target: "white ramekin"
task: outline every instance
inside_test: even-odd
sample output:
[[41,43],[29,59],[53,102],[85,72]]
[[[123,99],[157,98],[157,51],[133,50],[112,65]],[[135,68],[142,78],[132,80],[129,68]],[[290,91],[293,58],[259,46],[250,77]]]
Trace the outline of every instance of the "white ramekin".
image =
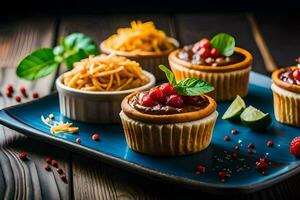
[[120,123],[121,121],[119,115],[121,108],[121,103],[124,97],[135,91],[140,91],[147,90],[154,86],[156,81],[154,76],[150,73],[146,71],[142,72],[149,78],[149,82],[147,84],[140,87],[127,90],[118,91],[104,92],[84,91],[72,88],[65,86],[62,82],[63,74],[56,79],[56,86],[58,91],[59,97],[60,110],[61,114],[73,120],[85,122],[98,123]]

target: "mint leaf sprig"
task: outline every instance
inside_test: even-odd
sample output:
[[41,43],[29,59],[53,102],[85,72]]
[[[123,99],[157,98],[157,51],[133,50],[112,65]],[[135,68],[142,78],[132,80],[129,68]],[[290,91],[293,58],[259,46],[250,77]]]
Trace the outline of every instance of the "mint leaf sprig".
[[37,50],[33,52],[29,55],[24,58],[19,64],[16,71],[17,76],[24,79],[33,81],[46,76],[56,71],[59,65],[64,62],[67,66],[68,70],[71,70],[73,67],[73,63],[81,60],[82,59],[86,58],[90,55],[99,55],[99,50],[96,44],[92,40],[91,38],[82,33],[73,33],[63,38],[62,38],[59,45],[53,48],[42,48]]
[[222,56],[226,56],[226,57],[230,56],[234,53],[235,43],[235,38],[232,36],[226,33],[219,33],[213,37],[210,42],[213,48],[217,48]]
[[186,96],[197,96],[205,94],[210,92],[214,90],[214,87],[212,86],[208,83],[199,79],[195,78],[187,78],[182,80],[177,83],[175,79],[175,77],[172,71],[165,66],[164,65],[160,65],[159,68],[165,73],[168,80],[170,84],[174,85],[173,86],[179,94]]

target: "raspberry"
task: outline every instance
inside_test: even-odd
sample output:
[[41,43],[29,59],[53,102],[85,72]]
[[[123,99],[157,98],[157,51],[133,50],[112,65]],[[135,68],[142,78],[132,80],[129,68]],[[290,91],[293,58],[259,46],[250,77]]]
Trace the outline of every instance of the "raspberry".
[[291,141],[290,146],[290,153],[294,155],[295,156],[300,158],[300,136],[299,136],[297,137],[296,137]]
[[168,95],[176,94],[176,89],[169,83],[163,83],[159,88],[164,94],[170,96]]
[[204,59],[208,58],[210,55],[210,49],[205,48],[201,48],[199,52],[201,58]]
[[141,101],[141,105],[147,107],[152,107],[156,105],[156,102],[148,95],[144,95],[146,96],[143,96]]
[[149,93],[148,95],[149,95],[152,100],[157,101],[159,102],[163,100],[164,96],[164,94],[159,88],[155,87],[156,88],[152,88]]
[[175,95],[171,95],[167,97],[166,105],[177,108],[181,108],[184,107],[184,102],[182,96],[181,96],[177,94],[173,94]]

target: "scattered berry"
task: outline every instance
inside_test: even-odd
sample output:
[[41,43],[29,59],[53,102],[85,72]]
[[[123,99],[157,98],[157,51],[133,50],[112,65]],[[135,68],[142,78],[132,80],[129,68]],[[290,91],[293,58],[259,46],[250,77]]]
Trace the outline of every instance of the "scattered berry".
[[51,163],[51,165],[57,168],[58,166],[58,164],[56,160],[52,160]]
[[249,155],[253,154],[253,150],[252,149],[248,149],[248,153]]
[[51,169],[50,165],[48,164],[46,164],[44,168],[45,168],[46,171],[50,171]]
[[58,173],[59,174],[63,174],[63,170],[61,168],[57,168],[56,170]]
[[267,169],[268,165],[268,163],[262,161],[258,161],[256,164],[256,169],[259,171],[263,171]]
[[33,95],[32,96],[34,99],[39,98],[39,94],[35,92],[31,94]]
[[233,159],[236,159],[240,156],[236,153],[233,153],[232,156]]
[[51,164],[52,159],[48,157],[47,159],[46,157],[46,162],[47,164]]
[[16,97],[15,95],[15,99],[17,102],[21,102],[21,97],[17,95]]
[[204,165],[198,165],[197,167],[197,171],[201,173],[199,174],[204,174],[206,171],[206,169]]
[[19,157],[21,160],[25,160],[27,157],[27,153],[25,152],[21,152],[19,153]]
[[259,161],[267,163],[269,163],[268,159],[265,157],[261,157],[263,158],[259,158]]
[[296,137],[295,137],[290,144],[290,153],[297,157],[300,157],[300,136]]
[[99,139],[99,134],[96,133],[92,135],[92,139],[95,141],[98,141]]
[[156,88],[152,88],[149,92],[149,95],[152,100],[157,101],[161,101],[164,97],[164,93],[159,88],[155,87]]
[[79,138],[77,138],[76,141],[79,145],[81,143],[81,139]]
[[224,135],[224,141],[230,141],[230,137],[226,135],[225,137]]
[[159,88],[164,94],[168,96],[174,94],[176,94],[176,89],[171,85],[173,84],[167,83],[163,83]]
[[22,85],[20,88],[20,92],[24,95],[26,95],[26,90]]
[[231,130],[231,134],[235,135],[239,132],[237,130]]
[[166,105],[177,108],[181,108],[184,107],[184,102],[182,96],[177,94],[173,94],[173,95],[168,96],[166,101]]
[[12,97],[12,93],[8,90],[6,90],[6,96],[8,97]]
[[225,178],[227,175],[225,171],[220,171],[218,174],[219,178]]
[[234,147],[234,151],[235,149],[236,151],[240,149],[241,148],[237,145]]
[[256,146],[252,143],[251,142],[248,146],[249,149],[254,149],[255,147]]
[[217,58],[219,55],[219,50],[216,48],[212,48],[210,52],[210,53],[213,58]]
[[61,175],[60,177],[63,182],[66,183],[67,183],[67,179],[66,175]]
[[10,83],[9,85],[7,85],[6,91],[9,91],[11,93],[15,92],[14,91],[13,87]]
[[273,147],[274,145],[273,141],[271,140],[270,139],[267,143],[268,148],[269,147]]
[[146,95],[142,97],[141,104],[142,106],[151,107],[155,106],[156,104],[156,102],[148,95]]

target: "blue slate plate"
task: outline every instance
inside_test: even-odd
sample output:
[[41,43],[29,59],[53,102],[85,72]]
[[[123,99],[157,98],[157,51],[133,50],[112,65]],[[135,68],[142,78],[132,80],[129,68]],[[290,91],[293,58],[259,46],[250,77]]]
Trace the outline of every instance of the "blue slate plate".
[[[218,111],[220,115],[216,124],[211,145],[205,150],[199,153],[187,156],[169,157],[157,157],[139,154],[129,149],[126,143],[121,125],[116,125],[108,124],[102,125],[74,122],[74,126],[79,126],[80,130],[78,134],[74,134],[61,133],[54,135],[49,133],[49,128],[41,122],[40,117],[42,115],[46,116],[52,112],[56,117],[56,120],[71,121],[60,115],[58,98],[57,93],[38,100],[31,102],[4,109],[0,113],[0,122],[4,125],[37,139],[58,145],[67,149],[98,158],[109,163],[142,175],[185,186],[212,192],[249,192],[267,187],[300,171],[300,161],[293,157],[289,152],[289,146],[290,142],[295,136],[300,135],[300,130],[294,127],[284,125],[275,121],[273,110],[273,100],[272,93],[270,89],[271,80],[267,77],[256,73],[251,73],[250,79],[249,94],[245,99],[247,104],[250,104],[271,114],[273,121],[271,125],[267,130],[259,132],[252,131],[246,127],[239,124],[234,124],[220,119],[230,102],[218,104]],[[266,156],[272,163],[268,170],[268,174],[263,176],[255,168],[255,163],[259,158]],[[230,178],[226,179],[226,183],[221,183],[217,175],[223,167],[232,171]],[[206,165],[206,173],[201,175],[195,175],[195,169],[198,164]],[[234,152],[234,145],[240,145],[239,159],[233,159],[229,156]],[[247,150],[247,146],[250,142],[255,144],[255,150],[253,155],[248,155]],[[91,135],[99,131],[101,140],[97,141],[91,140]],[[267,140],[273,140],[274,144],[272,148],[266,146]],[[223,139],[225,135],[229,135],[232,139],[226,143]],[[231,135],[231,129],[235,129],[240,132],[235,135]],[[74,141],[80,136],[82,144],[78,144]]]

